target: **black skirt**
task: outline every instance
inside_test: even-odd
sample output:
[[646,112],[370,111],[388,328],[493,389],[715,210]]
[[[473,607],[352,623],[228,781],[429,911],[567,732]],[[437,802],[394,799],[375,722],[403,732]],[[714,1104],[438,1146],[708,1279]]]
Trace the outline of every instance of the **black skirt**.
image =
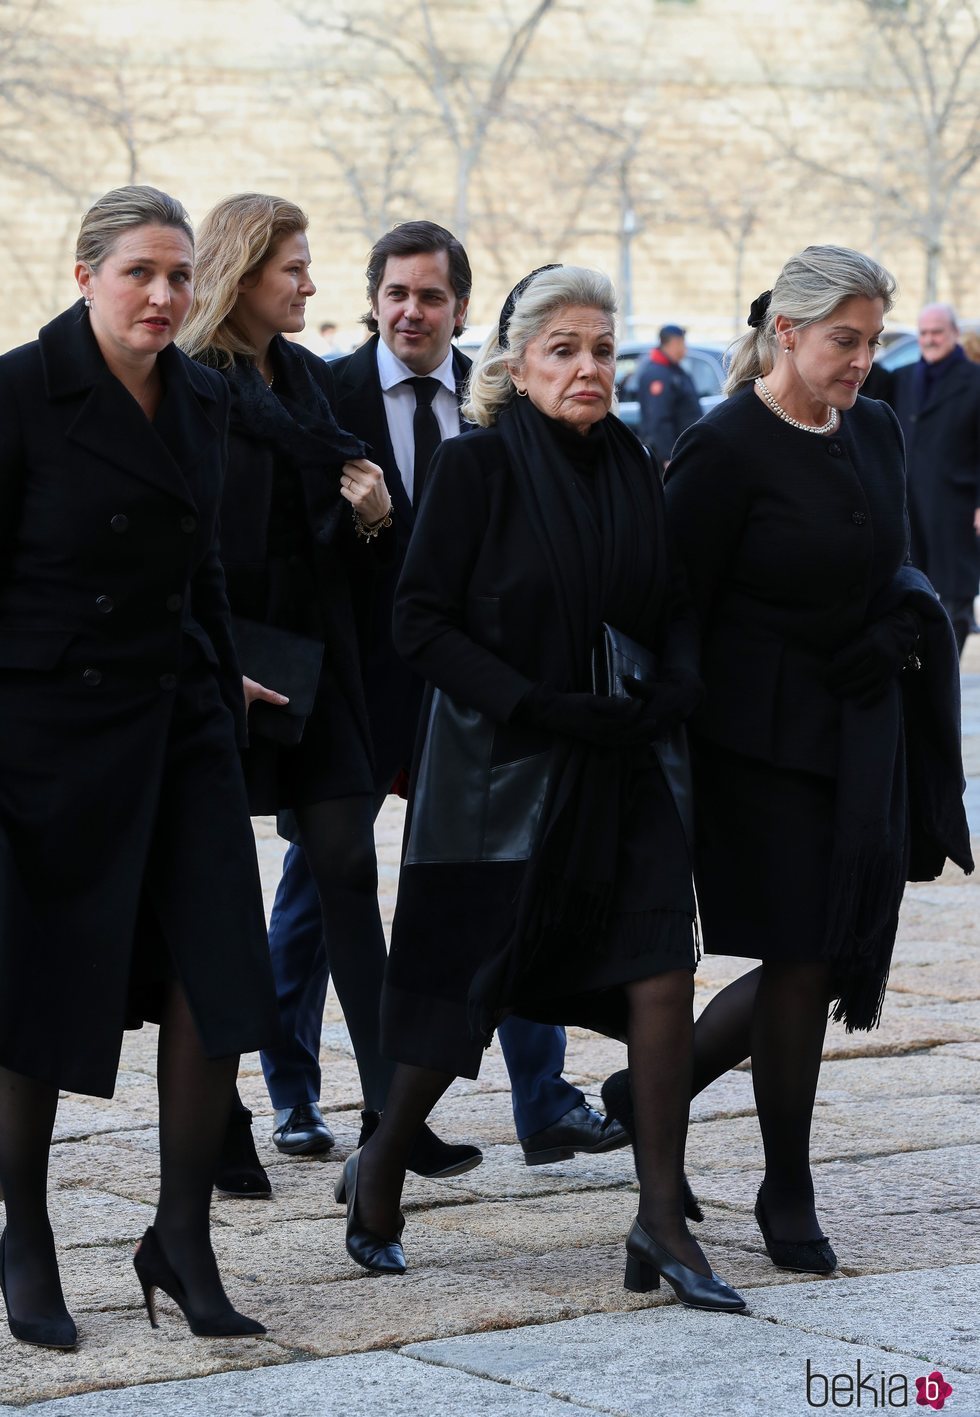
[[767,961],[812,962],[820,960],[826,929],[827,899],[834,828],[836,782],[828,776],[777,767],[698,739],[691,741],[697,830],[695,877],[705,952]]
[[[683,830],[659,766],[654,763],[635,774],[621,843],[612,920],[601,940],[568,941],[538,961],[512,1011],[536,1020],[588,1027],[625,1040],[627,1015],[626,984],[670,970],[695,968],[694,905],[690,859]],[[473,1032],[469,1006],[470,985],[478,968],[500,948],[511,926],[526,863],[509,862],[488,864],[414,865],[403,868],[382,1003],[382,1050],[395,1060],[475,1079],[486,1041]]]

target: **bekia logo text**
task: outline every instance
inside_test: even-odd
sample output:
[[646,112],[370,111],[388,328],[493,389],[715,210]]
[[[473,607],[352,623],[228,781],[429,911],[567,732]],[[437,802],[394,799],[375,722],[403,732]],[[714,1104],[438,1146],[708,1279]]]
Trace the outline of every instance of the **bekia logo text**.
[[[872,1409],[908,1407],[913,1398],[913,1391],[905,1374],[866,1371],[858,1359],[855,1373],[824,1374],[815,1369],[809,1357],[806,1362],[806,1389],[808,1406],[815,1408],[859,1408]],[[940,1410],[952,1393],[952,1387],[938,1370],[914,1380],[914,1404],[920,1407]]]

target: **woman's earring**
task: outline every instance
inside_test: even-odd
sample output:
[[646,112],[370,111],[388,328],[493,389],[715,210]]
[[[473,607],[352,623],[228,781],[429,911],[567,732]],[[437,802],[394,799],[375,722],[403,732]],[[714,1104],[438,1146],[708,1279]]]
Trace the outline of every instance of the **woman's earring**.
[[90,297],[84,297],[84,304],[86,308],[92,308],[92,301]]
[[526,389],[516,388],[517,395],[520,397],[527,397],[528,395]]

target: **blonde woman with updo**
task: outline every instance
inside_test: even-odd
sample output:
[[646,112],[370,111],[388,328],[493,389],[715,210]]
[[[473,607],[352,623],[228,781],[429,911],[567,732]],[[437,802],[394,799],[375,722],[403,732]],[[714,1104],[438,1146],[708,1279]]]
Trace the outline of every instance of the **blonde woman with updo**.
[[753,302],[747,332],[731,355],[727,400],[681,436],[674,450],[666,487],[668,527],[683,560],[701,626],[705,702],[691,723],[696,821],[695,873],[705,951],[762,962],[718,994],[699,1018],[695,1035],[694,1092],[749,1056],[766,1164],[754,1211],[768,1252],[775,1266],[819,1275],[833,1272],[837,1257],[818,1220],[809,1157],[810,1128],[828,1011],[850,1030],[874,1028],[880,1018],[905,880],[937,877],[948,857],[967,872],[973,867],[961,793],[958,665],[950,623],[929,581],[909,564],[903,440],[892,410],[860,394],[896,287],[889,273],[867,256],[845,248],[813,245],[786,263],[772,288]]
[[173,344],[192,301],[195,241],[182,204],[149,186],[129,186],[107,193],[86,213],[79,232],[74,272],[81,298],[26,345],[0,358],[0,717],[0,1175],[7,1220],[0,1246],[0,1281],[11,1333],[24,1343],[74,1348],[79,1334],[65,1302],[46,1204],[46,1176],[59,1090],[112,1097],[124,1027],[159,1021],[160,1191],[157,1212],[134,1258],[151,1322],[158,1287],[175,1299],[196,1335],[262,1334],[263,1325],[234,1311],[223,1290],[208,1232],[212,1177],[241,1053],[275,1037],[276,1016],[255,850],[238,753],[246,713],[217,547],[218,502],[225,468],[228,398],[222,379],[186,358]]

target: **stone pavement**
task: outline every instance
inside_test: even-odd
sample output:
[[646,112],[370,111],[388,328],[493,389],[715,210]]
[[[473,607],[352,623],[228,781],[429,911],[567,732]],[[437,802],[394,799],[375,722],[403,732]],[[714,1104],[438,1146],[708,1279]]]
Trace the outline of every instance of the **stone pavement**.
[[[629,1151],[528,1170],[514,1141],[506,1074],[495,1046],[478,1082],[458,1082],[436,1112],[436,1126],[448,1138],[479,1140],[487,1156],[480,1169],[441,1184],[411,1178],[406,1192],[408,1274],[402,1279],[372,1279],[348,1262],[332,1187],[357,1135],[359,1092],[347,1035],[333,999],[323,1029],[324,1105],[339,1142],[327,1158],[286,1161],[270,1145],[271,1118],[256,1057],[245,1059],[243,1089],[275,1187],[271,1200],[215,1199],[215,1246],[233,1301],[268,1324],[266,1339],[196,1340],[166,1298],[157,1332],[147,1324],[130,1259],[135,1242],[152,1216],[156,1162],[153,1028],[128,1035],[115,1099],[64,1098],[52,1158],[53,1211],[66,1293],[81,1333],[76,1354],[47,1353],[14,1343],[0,1321],[0,1417],[164,1417],[285,1417],[347,1413],[394,1417],[487,1413],[489,1417],[560,1417],[567,1413],[784,1415],[845,1408],[918,1410],[916,1380],[940,1370],[952,1390],[943,1407],[953,1417],[980,1417],[980,1204],[980,890],[974,879],[949,870],[940,882],[909,888],[882,1027],[870,1036],[830,1028],[814,1126],[813,1151],[820,1213],[841,1260],[839,1275],[823,1281],[774,1270],[751,1215],[761,1170],[750,1073],[739,1069],[694,1102],[687,1167],[707,1216],[698,1233],[718,1271],[748,1295],[747,1317],[701,1314],[678,1307],[667,1288],[646,1297],[623,1292],[623,1239],[636,1207],[635,1183]],[[964,734],[973,832],[980,837],[980,647],[973,642],[964,683]],[[605,1075],[625,1062],[621,1045],[572,1030],[567,1074],[594,1096]],[[391,917],[402,811],[394,803],[379,824],[385,908]],[[745,965],[712,957],[697,973],[698,1008]],[[265,886],[274,889],[282,850],[267,822],[256,828]]]

